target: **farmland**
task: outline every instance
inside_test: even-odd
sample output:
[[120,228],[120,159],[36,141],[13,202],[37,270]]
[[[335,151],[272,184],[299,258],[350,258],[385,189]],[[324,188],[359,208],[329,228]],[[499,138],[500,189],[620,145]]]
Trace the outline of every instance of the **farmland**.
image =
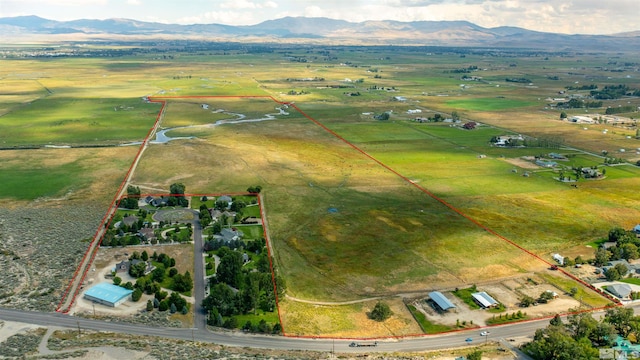
[[[640,86],[630,82],[625,73],[605,73],[601,66],[610,60],[607,54],[548,54],[549,61],[515,52],[508,58],[479,52],[460,57],[460,50],[449,49],[427,54],[380,49],[332,48],[333,59],[318,55],[325,48],[287,48],[264,54],[234,53],[229,56],[179,53],[171,60],[143,53],[117,58],[9,58],[0,72],[0,148],[0,193],[6,218],[0,226],[0,259],[6,264],[18,254],[11,271],[14,275],[2,283],[3,306],[26,307],[24,298],[42,296],[38,310],[50,310],[66,275],[55,270],[54,257],[23,252],[20,243],[33,243],[39,250],[54,241],[72,264],[82,255],[83,240],[91,237],[134,158],[138,147],[118,145],[144,140],[161,106],[142,100],[146,96],[167,101],[160,128],[171,129],[166,135],[186,138],[152,145],[144,152],[131,181],[147,193],[157,193],[180,181],[191,194],[237,193],[259,183],[262,187],[275,262],[287,285],[287,296],[280,301],[284,329],[290,334],[355,336],[360,333],[370,336],[410,334],[420,329],[398,299],[405,294],[457,288],[546,272],[547,264],[521,249],[517,245],[550,262],[552,252],[569,251],[590,259],[594,251],[585,244],[606,236],[612,224],[629,229],[640,220],[640,206],[636,189],[640,175],[635,124],[623,127],[604,124],[580,125],[559,120],[560,111],[545,101],[576,81]],[[577,189],[555,179],[557,173],[521,159],[556,152],[570,155],[567,166],[603,166],[602,150],[627,163],[608,167],[605,179],[579,180]],[[558,147],[496,147],[489,144],[492,137],[516,133],[539,139],[561,139]],[[372,326],[364,314],[372,308],[371,297],[387,298],[397,313],[386,328]],[[20,219],[29,208],[52,234],[19,230],[29,226]],[[468,81],[450,70],[478,64],[481,81]],[[455,111],[461,122],[417,122],[415,117],[452,116]],[[583,289],[588,306],[602,306],[606,301]],[[347,306],[314,310],[319,304],[361,301]],[[87,219],[57,216],[88,208]],[[507,78],[529,78],[533,85],[507,82]],[[26,280],[54,275],[56,283]],[[462,129],[462,124],[471,121],[481,124],[472,130]],[[310,59],[303,64],[287,60],[294,55]],[[629,96],[624,102],[640,106],[640,99]],[[573,72],[578,59],[588,71]],[[585,114],[585,109],[565,110],[569,115]],[[375,115],[387,112],[388,120],[377,120]],[[620,100],[609,100],[603,106],[617,106]],[[337,313],[349,323],[334,322]],[[550,80],[547,74],[556,74],[562,80]],[[604,113],[604,109],[588,109],[589,113]],[[539,277],[558,283],[548,274]],[[417,116],[406,113],[419,108]],[[305,322],[310,314],[318,318]]]

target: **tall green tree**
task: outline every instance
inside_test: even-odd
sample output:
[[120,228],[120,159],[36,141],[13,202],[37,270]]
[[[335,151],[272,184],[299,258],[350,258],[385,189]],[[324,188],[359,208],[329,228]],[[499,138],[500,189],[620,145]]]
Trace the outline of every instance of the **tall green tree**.
[[235,288],[239,288],[242,277],[242,268],[243,262],[242,255],[238,252],[229,250],[221,257],[219,265],[216,272],[216,277],[217,281],[225,283]]
[[380,322],[385,320],[389,318],[392,314],[392,312],[388,304],[379,301],[374,307],[369,316],[372,319]]

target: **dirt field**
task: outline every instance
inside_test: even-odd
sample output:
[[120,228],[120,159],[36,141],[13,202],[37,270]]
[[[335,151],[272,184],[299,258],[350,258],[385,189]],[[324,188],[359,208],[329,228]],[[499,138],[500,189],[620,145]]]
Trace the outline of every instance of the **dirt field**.
[[526,159],[520,158],[505,158],[501,160],[503,160],[515,166],[517,166],[524,169],[540,169],[540,166],[539,166],[532,162]]

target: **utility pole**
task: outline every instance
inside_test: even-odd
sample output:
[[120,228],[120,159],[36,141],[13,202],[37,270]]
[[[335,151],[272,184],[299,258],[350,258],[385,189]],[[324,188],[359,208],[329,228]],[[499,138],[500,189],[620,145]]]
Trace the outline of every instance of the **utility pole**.
[[80,337],[81,333],[80,328],[79,321],[77,321],[78,333],[78,337]]

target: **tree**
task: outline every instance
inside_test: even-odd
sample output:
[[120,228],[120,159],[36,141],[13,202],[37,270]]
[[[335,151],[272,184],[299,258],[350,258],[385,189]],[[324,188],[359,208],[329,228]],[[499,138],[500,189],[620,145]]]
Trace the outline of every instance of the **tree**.
[[147,313],[148,312],[152,311],[154,307],[153,302],[150,298],[147,302],[146,309]]
[[563,325],[562,320],[559,314],[556,314],[550,321],[550,325],[553,326],[561,326]]
[[161,301],[159,305],[158,310],[162,312],[167,311],[169,309],[169,305],[168,301],[164,300],[162,301]]
[[180,183],[175,183],[170,186],[170,192],[171,196],[169,197],[168,202],[169,206],[180,206],[184,207],[188,206],[188,200],[184,196],[186,188],[184,184]]
[[372,319],[376,321],[380,321],[381,322],[389,318],[392,314],[392,312],[388,304],[379,301],[374,307],[369,316]]
[[475,350],[467,355],[467,359],[470,360],[481,360],[482,358],[482,351],[478,350]]
[[149,257],[147,252],[146,251],[146,250],[141,253],[141,260],[146,262],[147,260],[148,262]]
[[562,120],[567,118],[567,116],[566,112],[562,111],[560,114],[560,119]]
[[554,296],[552,292],[548,291],[543,291],[540,295],[538,301],[541,303],[546,303],[554,298]]
[[247,192],[254,194],[257,194],[261,192],[262,187],[259,185],[255,185],[257,186],[252,186],[247,189]]
[[[238,251],[232,251],[228,250],[223,252],[225,253],[221,258],[216,274],[216,279],[221,282],[223,282],[235,288],[239,288],[242,273],[241,272],[242,267],[243,263],[242,256]],[[223,248],[219,251],[221,251],[225,248]]]
[[626,243],[621,246],[622,254],[622,258],[626,260],[630,260],[638,258],[638,247],[632,243]]
[[176,291],[181,292],[186,292],[190,291],[193,287],[193,281],[189,271],[186,271],[184,275],[182,275],[178,274],[173,277],[174,283],[174,287],[172,288]]
[[160,266],[157,266],[152,272],[151,277],[153,281],[160,283],[164,280],[165,275],[165,271],[164,267]]
[[122,279],[120,277],[116,276],[113,279],[113,284],[116,285],[120,285],[122,281]]
[[526,295],[520,300],[520,306],[523,307],[528,307],[534,304],[535,303],[535,299],[533,297]]
[[622,277],[617,268],[615,267],[616,266],[609,268],[604,271],[604,274],[608,282],[609,281],[616,281],[621,279]]
[[596,250],[595,257],[594,265],[599,266],[599,267],[604,265],[609,261],[610,257],[610,253],[606,249],[600,248]]
[[596,329],[598,322],[594,319],[590,313],[578,313],[580,314],[575,314],[568,317],[568,321],[566,327],[571,334],[575,339],[585,338],[589,338]]
[[170,311],[172,314],[177,312],[177,308],[175,304],[173,303],[171,303],[170,307]]
[[134,265],[130,266],[129,271],[129,275],[135,278],[137,278],[143,276],[146,270],[147,264],[144,262],[139,262]]
[[137,288],[133,291],[132,296],[132,301],[136,302],[139,301],[142,295],[142,290],[138,288]]
[[170,268],[169,273],[169,277],[173,277],[178,274],[178,270],[174,267],[175,268]]
[[633,328],[634,316],[634,312],[632,308],[618,307],[614,308],[607,309],[605,316],[605,321],[613,325],[618,334],[626,338],[629,334]]
[[203,301],[202,306],[209,311],[213,311],[214,308],[222,316],[230,316],[235,314],[237,310],[234,292],[226,284],[220,283],[211,287],[210,295],[207,296]]

